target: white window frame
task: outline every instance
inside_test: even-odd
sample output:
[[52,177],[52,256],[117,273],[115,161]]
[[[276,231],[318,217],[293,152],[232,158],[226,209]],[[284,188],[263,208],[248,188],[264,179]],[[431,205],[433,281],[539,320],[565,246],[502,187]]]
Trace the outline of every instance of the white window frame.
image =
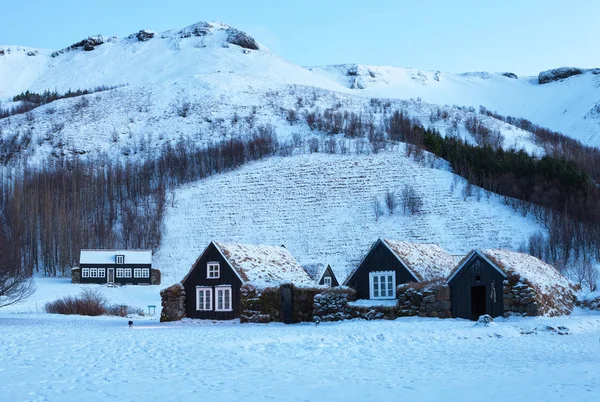
[[150,269],[148,268],[143,268],[142,271],[142,278],[150,278]]
[[[215,286],[215,311],[224,312],[228,312],[233,311],[232,300],[232,287],[228,285],[229,286]],[[223,293],[223,306],[219,309],[219,301],[220,293]],[[225,292],[228,291],[228,298],[225,298]],[[229,309],[225,307],[227,301],[229,305]]]
[[116,255],[116,264],[122,265],[123,263],[124,265],[124,255]]
[[99,277],[96,275],[98,275],[97,268],[89,268],[90,272],[90,278],[95,278]]
[[130,268],[124,268],[123,278],[131,278],[132,276],[132,269]]
[[101,278],[106,278],[106,269],[104,268],[98,268],[98,276],[96,277]]
[[133,271],[133,277],[136,278],[142,278],[142,269],[140,268],[134,268]]
[[[369,272],[369,281],[370,299],[379,300],[377,299],[385,300],[396,299],[396,275],[395,271],[379,271],[375,272]],[[381,279],[385,277],[385,284],[386,284],[384,297],[381,294]],[[389,290],[387,285],[389,281],[388,280],[389,277],[391,277],[392,287],[391,291],[391,295],[387,293]],[[377,282],[377,289],[375,289],[375,282]],[[374,279],[377,278],[377,281]],[[375,295],[377,292],[377,296]]]
[[[220,263],[218,262],[212,261],[214,262],[208,262],[207,265],[207,279],[219,279],[220,277]],[[216,269],[210,269],[213,268],[216,267]]]
[[124,268],[117,268],[116,271],[116,278],[124,278]]
[[[198,286],[196,289],[196,311],[212,311],[213,305],[213,291],[212,287],[202,287]],[[203,306],[200,306],[199,301],[200,297],[199,296],[202,291],[203,297],[203,302],[204,300]]]
[[325,276],[324,279],[324,285],[329,287],[330,289],[332,286],[332,278],[329,276]]
[[81,271],[82,277],[83,278],[89,278],[89,268],[82,268],[82,273]]

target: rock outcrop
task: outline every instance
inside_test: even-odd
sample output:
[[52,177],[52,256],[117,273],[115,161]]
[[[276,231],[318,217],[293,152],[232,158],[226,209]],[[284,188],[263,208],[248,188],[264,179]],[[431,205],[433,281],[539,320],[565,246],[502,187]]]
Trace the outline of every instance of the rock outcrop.
[[183,285],[178,283],[160,291],[162,308],[160,322],[178,321],[186,317],[185,308],[186,294]]

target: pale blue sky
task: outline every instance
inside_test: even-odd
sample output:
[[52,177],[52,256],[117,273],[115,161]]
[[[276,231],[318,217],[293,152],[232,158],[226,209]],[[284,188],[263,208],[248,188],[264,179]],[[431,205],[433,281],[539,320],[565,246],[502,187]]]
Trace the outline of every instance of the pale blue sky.
[[78,0],[0,0],[0,43],[58,49],[93,34],[125,36],[143,28],[159,31],[184,27],[198,21],[221,21],[246,31],[284,58],[301,65],[318,65],[355,62],[376,65],[388,65],[455,72],[474,71],[511,71],[521,74],[535,74],[541,70],[561,66],[600,67],[598,43],[600,36],[600,1],[517,0],[425,0],[421,1],[383,0],[302,0],[207,1],[125,0],[82,1]]

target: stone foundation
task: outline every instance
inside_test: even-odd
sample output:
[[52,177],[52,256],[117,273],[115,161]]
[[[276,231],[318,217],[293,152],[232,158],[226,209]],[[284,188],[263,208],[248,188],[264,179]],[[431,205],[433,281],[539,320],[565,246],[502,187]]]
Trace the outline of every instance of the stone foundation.
[[574,295],[570,289],[553,289],[554,294],[543,295],[533,286],[527,281],[519,275],[510,271],[503,284],[503,292],[504,316],[516,315],[531,316],[555,316],[559,315],[570,314],[574,305]]
[[72,268],[71,273],[71,283],[76,284],[82,283],[81,282],[81,272],[80,268]]
[[451,300],[450,287],[442,281],[410,283],[398,286],[397,290],[398,304],[399,305],[398,316],[413,316],[428,317],[451,318]]
[[182,284],[178,283],[160,291],[162,308],[160,319],[160,322],[178,321],[186,316],[185,310],[186,306],[186,295],[185,290]]
[[150,284],[153,285],[160,285],[161,283],[161,272],[157,269],[152,268],[151,270],[150,277]]

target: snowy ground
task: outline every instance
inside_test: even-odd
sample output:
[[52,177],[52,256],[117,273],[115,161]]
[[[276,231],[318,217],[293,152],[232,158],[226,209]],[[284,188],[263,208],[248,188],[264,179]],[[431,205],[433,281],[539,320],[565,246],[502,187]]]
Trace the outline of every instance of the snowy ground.
[[[286,325],[282,324],[255,325],[251,324],[196,322],[161,324],[155,319],[138,319],[130,330],[124,318],[98,318],[68,317],[40,314],[8,314],[1,311],[0,376],[0,401],[41,400],[51,401],[164,400],[228,400],[353,401],[412,400],[513,401],[592,400],[600,391],[599,360],[600,315],[576,315],[572,317],[498,320],[494,326],[480,327],[469,321],[407,318],[390,321],[354,321],[334,323]],[[547,327],[567,326],[571,334],[561,336]]]

